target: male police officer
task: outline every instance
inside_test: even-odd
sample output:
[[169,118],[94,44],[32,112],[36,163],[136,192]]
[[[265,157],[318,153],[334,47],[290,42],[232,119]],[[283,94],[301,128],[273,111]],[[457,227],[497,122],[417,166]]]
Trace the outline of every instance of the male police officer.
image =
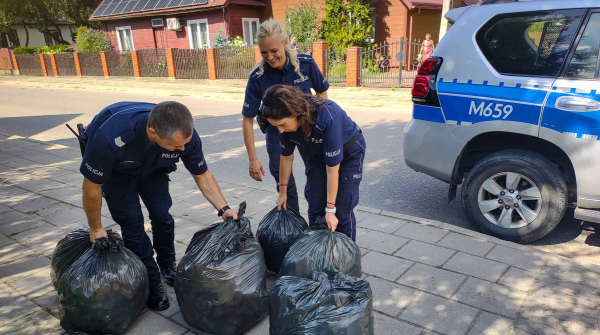
[[[208,169],[203,155],[201,141],[193,126],[193,121],[190,111],[182,104],[175,102],[163,102],[159,104],[132,102],[122,102],[108,106],[97,115],[86,129],[88,141],[80,170],[84,176],[83,191],[83,204],[90,228],[90,242],[108,236],[100,221],[103,195],[113,218],[121,227],[125,246],[134,252],[147,267],[150,284],[150,295],[146,306],[154,310],[165,310],[170,306],[161,284],[160,272],[164,275],[167,284],[173,286],[175,274],[174,221],[169,212],[172,202],[168,189],[169,179],[165,171],[172,168],[181,158],[186,168],[192,175],[199,189],[211,204],[219,211],[218,215],[225,219],[229,217],[237,218],[237,213],[229,208],[213,175]],[[144,231],[144,221],[138,196],[142,199],[149,213],[152,227],[154,246]],[[157,254],[157,263],[153,258],[153,246]]]

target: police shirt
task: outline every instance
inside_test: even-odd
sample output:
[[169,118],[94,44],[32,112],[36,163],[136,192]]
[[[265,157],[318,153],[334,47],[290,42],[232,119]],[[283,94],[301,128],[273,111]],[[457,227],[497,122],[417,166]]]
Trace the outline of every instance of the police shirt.
[[184,150],[169,151],[157,145],[152,147],[146,133],[146,125],[149,114],[155,104],[135,102],[121,102],[109,106],[104,109],[95,117],[87,128],[88,142],[80,169],[81,173],[92,182],[99,184],[106,183],[113,172],[136,177],[141,177],[149,175],[159,169],[171,166],[181,158],[187,170],[194,175],[200,175],[207,171],[207,165],[204,158],[200,139],[195,129],[189,143],[185,144]]
[[289,54],[286,51],[286,64],[282,70],[273,68],[265,63],[264,66],[264,73],[258,77],[258,68],[253,71],[250,76],[247,84],[243,109],[242,114],[248,117],[256,117],[263,96],[267,89],[273,85],[280,84],[296,86],[304,92],[310,94],[312,88],[319,93],[328,91],[329,85],[311,56],[303,54],[298,54],[297,57],[300,65],[300,69],[304,77],[302,78],[296,73],[294,67],[290,62]]
[[325,100],[325,104],[319,107],[313,116],[313,124],[311,134],[307,141],[301,128],[294,132],[280,133],[282,153],[282,157],[292,155],[296,146],[302,154],[309,159],[317,160],[324,159],[326,164],[331,167],[338,165],[346,159],[350,159],[354,156],[354,152],[345,152],[343,147],[345,143],[351,140],[357,130],[357,126],[340,106],[330,100]]

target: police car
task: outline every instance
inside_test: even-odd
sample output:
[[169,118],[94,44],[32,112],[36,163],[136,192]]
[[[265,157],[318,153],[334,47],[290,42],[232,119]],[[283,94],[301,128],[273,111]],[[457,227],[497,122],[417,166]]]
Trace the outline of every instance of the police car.
[[462,184],[462,205],[469,220],[489,234],[505,239],[520,242],[534,241],[548,234],[561,220],[568,206],[575,207],[575,218],[600,223],[600,82],[599,78],[600,0],[563,1],[559,0],[524,1],[488,0],[483,5],[459,8],[449,11],[446,17],[453,25],[429,59],[425,60],[418,71],[412,90],[413,118],[404,131],[404,155],[406,164],[413,169],[449,183],[449,201],[456,197],[457,185]]

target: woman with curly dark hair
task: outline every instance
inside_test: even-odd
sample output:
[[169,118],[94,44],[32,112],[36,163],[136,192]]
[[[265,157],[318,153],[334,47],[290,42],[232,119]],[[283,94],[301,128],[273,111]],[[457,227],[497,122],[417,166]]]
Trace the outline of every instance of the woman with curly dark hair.
[[343,109],[331,100],[326,100],[304,93],[296,87],[284,85],[275,85],[266,90],[261,106],[262,114],[272,126],[277,127],[280,133],[281,151],[279,183],[280,189],[277,204],[278,208],[285,207],[287,202],[286,188],[292,169],[295,148],[297,147],[305,163],[307,180],[305,195],[309,205],[308,212],[310,226],[315,225],[316,218],[324,216],[328,226],[332,231],[342,232],[354,240],[356,236],[356,221],[353,209],[357,206],[359,199],[359,186],[362,179],[364,155],[366,147],[365,140],[360,129],[350,118]]

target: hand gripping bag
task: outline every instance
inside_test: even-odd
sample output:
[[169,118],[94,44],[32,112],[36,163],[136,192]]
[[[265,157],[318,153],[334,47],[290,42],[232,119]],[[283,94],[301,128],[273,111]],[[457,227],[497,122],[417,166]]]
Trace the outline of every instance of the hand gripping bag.
[[63,273],[86,251],[92,247],[89,235],[89,227],[85,226],[81,226],[67,235],[57,243],[53,253],[51,265],[51,278],[54,288],[58,289],[58,284]]
[[264,252],[267,269],[272,272],[278,273],[280,269],[282,261],[289,249],[303,233],[308,226],[305,220],[298,212],[291,208],[283,209],[279,211],[274,207],[263,219],[260,223],[256,235],[258,240]]
[[347,275],[358,277],[362,277],[361,262],[361,253],[356,243],[344,234],[337,232],[333,232],[324,225],[317,225],[307,229],[301,237],[291,247],[283,260],[279,274],[279,276],[292,276],[306,278],[312,278],[313,272],[326,272],[331,280],[337,271]]
[[149,282],[146,268],[139,258],[131,251],[125,247],[119,235],[107,229],[108,238],[97,239],[91,248],[87,249],[64,273],[58,283],[58,297],[60,324],[69,334],[120,334],[130,325],[140,312],[146,303],[149,295]]
[[241,203],[237,221],[230,219],[197,232],[193,236],[185,254],[178,265],[175,283],[175,290],[180,310],[186,322],[197,329],[217,335],[238,335],[249,329],[268,314],[268,295],[266,289],[267,274],[263,251],[250,230],[250,221],[243,216],[247,204]]
[[372,311],[372,293],[368,282],[359,278],[337,273],[333,280],[329,280],[327,274],[316,271],[310,279],[287,276],[280,277],[269,290],[269,309],[270,335],[374,335],[374,321]]

